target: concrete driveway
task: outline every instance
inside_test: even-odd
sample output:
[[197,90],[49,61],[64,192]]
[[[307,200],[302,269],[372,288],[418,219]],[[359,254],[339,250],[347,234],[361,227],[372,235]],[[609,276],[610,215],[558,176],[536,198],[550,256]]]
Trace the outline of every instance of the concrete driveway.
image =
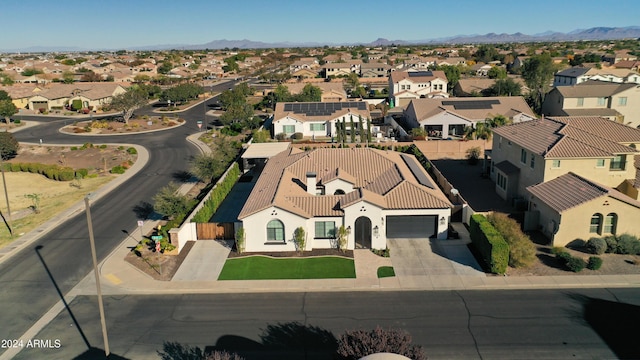
[[415,277],[444,275],[467,276],[486,276],[475,259],[466,246],[466,242],[458,240],[412,239],[390,239],[387,241],[390,251],[390,255],[396,276],[401,277]]

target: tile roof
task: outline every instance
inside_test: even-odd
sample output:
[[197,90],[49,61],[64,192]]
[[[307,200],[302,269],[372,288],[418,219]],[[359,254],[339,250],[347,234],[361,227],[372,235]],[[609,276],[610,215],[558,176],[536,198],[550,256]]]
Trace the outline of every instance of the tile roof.
[[634,149],[621,144],[626,143],[640,142],[640,130],[636,129],[599,117],[556,117],[552,118],[545,118],[501,127],[494,129],[494,133],[507,139],[530,151],[547,158],[605,157],[611,157],[615,154],[626,153],[635,153]]
[[589,70],[589,68],[579,67],[573,67],[566,69],[559,72],[555,74],[556,76],[577,77],[586,74]]
[[[274,114],[273,123],[288,116],[292,117],[300,121],[326,121],[336,119],[336,118],[348,115],[354,115],[354,121],[359,121],[357,116],[361,116],[364,119],[371,118],[368,104],[365,102],[359,101],[361,102],[349,102],[350,106],[360,106],[361,110],[356,107],[345,107],[337,106],[337,104],[344,104],[344,102],[340,103],[326,102],[296,103],[280,102],[276,103]],[[320,115],[309,115],[303,112],[285,111],[285,107],[289,104],[316,104],[325,109],[333,106],[334,111],[328,115],[324,114]]]
[[426,119],[436,114],[446,111],[457,115],[471,121],[484,121],[486,118],[501,115],[510,118],[518,114],[525,114],[535,119],[535,115],[522,96],[505,97],[459,98],[424,98],[412,100],[408,108],[412,108],[418,121]]
[[416,83],[422,83],[431,81],[436,79],[440,79],[448,81],[446,76],[443,71],[423,71],[417,72],[397,71],[393,71],[390,76],[392,83],[397,83],[402,80],[408,79]]
[[608,196],[624,202],[633,206],[640,208],[640,201],[633,199],[614,189],[594,182],[570,172],[559,177],[549,181],[527,187],[527,190],[534,196],[559,213],[575,207],[587,202],[604,196]]
[[565,98],[582,98],[605,97],[609,97],[626,90],[634,88],[639,85],[632,83],[615,83],[603,81],[589,80],[576,85],[556,87],[554,90],[559,92]]
[[[240,219],[258,212],[271,206],[276,206],[307,218],[318,216],[340,216],[344,208],[359,201],[366,201],[385,209],[404,209],[449,208],[451,204],[443,193],[437,188],[433,189],[422,185],[396,152],[389,152],[367,148],[335,149],[324,148],[307,152],[291,149],[283,152],[269,159],[253,190],[239,215]],[[307,172],[315,172],[321,184],[338,178],[354,184],[354,190],[344,195],[313,195],[306,192],[306,176]]]

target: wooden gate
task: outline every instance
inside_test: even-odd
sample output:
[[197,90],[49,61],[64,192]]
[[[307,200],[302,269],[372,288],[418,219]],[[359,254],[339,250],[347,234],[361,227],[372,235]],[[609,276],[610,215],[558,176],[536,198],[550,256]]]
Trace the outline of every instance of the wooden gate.
[[216,239],[229,240],[233,240],[235,236],[234,231],[234,223],[196,223],[197,236],[198,240],[211,240]]

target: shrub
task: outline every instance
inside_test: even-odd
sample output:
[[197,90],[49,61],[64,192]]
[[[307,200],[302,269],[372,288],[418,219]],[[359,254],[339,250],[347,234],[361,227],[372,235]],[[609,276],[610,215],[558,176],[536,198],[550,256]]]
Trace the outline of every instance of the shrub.
[[21,122],[21,120],[19,119],[15,119],[14,122],[14,124],[20,124]]
[[81,169],[76,170],[76,176],[82,178],[83,178],[87,177],[88,173],[88,169],[83,168]]
[[218,182],[212,190],[210,196],[204,203],[202,207],[193,217],[191,222],[202,223],[208,222],[232,188],[240,176],[240,171],[237,163],[234,163],[229,171],[223,180]]
[[2,160],[7,160],[13,158],[17,155],[19,148],[19,143],[16,139],[12,133],[5,131],[0,133],[0,156]]
[[468,164],[473,165],[477,164],[483,150],[479,147],[473,147],[466,150],[466,155]]
[[572,256],[567,252],[563,250],[561,251],[559,251],[555,254],[557,258],[561,260],[564,263],[562,264],[566,264]]
[[76,146],[71,146],[70,149],[72,151],[77,151],[78,149],[78,147]]
[[107,145],[105,144],[101,145],[100,144],[99,149],[106,149],[107,147]]
[[617,239],[617,253],[622,254],[629,254],[633,255],[640,254],[640,242],[637,237],[629,234],[621,234]]
[[593,237],[587,241],[586,247],[587,249],[590,253],[600,255],[605,253],[607,249],[607,244],[605,240],[601,238]]
[[93,144],[91,143],[86,143],[82,145],[80,149],[83,150],[89,148],[93,148]]
[[586,267],[591,270],[598,270],[602,265],[603,261],[601,258],[593,256],[592,256],[590,257],[589,258]]
[[509,257],[509,246],[501,235],[482,214],[475,214],[471,216],[470,229],[470,234],[472,242],[480,254],[492,273],[501,274],[505,273],[508,265]]
[[137,154],[137,150],[133,147],[130,147],[126,149],[127,153],[132,155]]
[[110,173],[115,174],[122,174],[124,173],[126,169],[122,166],[120,165],[116,165],[118,166],[114,166],[110,171]]
[[299,227],[295,229],[294,234],[294,240],[296,247],[298,251],[303,252],[306,250],[306,246],[307,240],[306,233],[303,227]]
[[569,257],[565,264],[569,270],[570,270],[574,272],[578,272],[582,271],[585,267],[586,265],[584,260],[583,259],[578,257],[574,257],[569,255]]
[[377,255],[383,257],[390,257],[390,252],[389,248],[384,248],[386,249],[371,249],[372,252]]
[[487,216],[487,219],[502,236],[507,243],[509,248],[509,265],[515,268],[526,267],[531,266],[536,260],[536,252],[535,245],[527,235],[523,233],[518,223],[513,219],[509,218],[506,214],[500,213],[494,213]]
[[615,236],[606,236],[604,239],[607,244],[607,248],[606,252],[609,253],[617,253],[618,251],[618,242]]
[[295,140],[299,140],[303,138],[303,133],[297,132],[295,133],[290,137]]
[[363,330],[348,330],[339,337],[337,353],[341,359],[359,359],[368,355],[384,352],[402,355],[414,360],[426,360],[426,356],[422,347],[418,345],[411,344],[412,340],[411,336],[408,332],[398,329],[383,329],[378,326],[374,329],[369,331]]

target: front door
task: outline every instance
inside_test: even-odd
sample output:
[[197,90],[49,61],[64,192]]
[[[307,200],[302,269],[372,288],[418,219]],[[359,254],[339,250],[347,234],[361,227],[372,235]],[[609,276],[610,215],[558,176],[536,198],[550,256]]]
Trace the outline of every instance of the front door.
[[371,248],[371,234],[372,228],[370,219],[364,216],[360,216],[362,217],[357,218],[354,225],[355,229],[355,244],[356,248]]

